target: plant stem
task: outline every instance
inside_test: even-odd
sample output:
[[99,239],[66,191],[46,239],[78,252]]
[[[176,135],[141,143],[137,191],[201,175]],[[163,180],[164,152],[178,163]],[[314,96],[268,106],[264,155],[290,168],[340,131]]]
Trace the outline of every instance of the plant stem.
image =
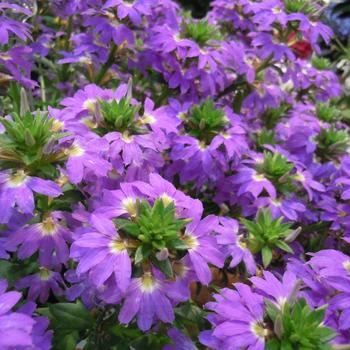
[[[73,26],[73,18],[71,15],[68,20],[67,29],[67,34],[65,40],[64,47],[64,51],[69,51],[70,47],[70,40],[72,32]],[[69,80],[68,70],[69,68],[69,63],[66,63],[62,65],[61,76],[61,81],[64,82],[68,80]]]
[[107,60],[102,66],[97,74],[95,78],[95,84],[100,84],[104,77],[106,73],[113,64],[115,60],[115,55],[117,48],[117,46],[113,43],[112,42],[110,49],[109,55]]

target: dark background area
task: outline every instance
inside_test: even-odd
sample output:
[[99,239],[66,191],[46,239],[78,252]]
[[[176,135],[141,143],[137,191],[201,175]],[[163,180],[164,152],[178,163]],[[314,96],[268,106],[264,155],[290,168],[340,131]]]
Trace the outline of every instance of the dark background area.
[[181,4],[185,9],[191,11],[193,17],[197,18],[201,18],[204,17],[209,9],[211,0],[177,0],[177,2]]

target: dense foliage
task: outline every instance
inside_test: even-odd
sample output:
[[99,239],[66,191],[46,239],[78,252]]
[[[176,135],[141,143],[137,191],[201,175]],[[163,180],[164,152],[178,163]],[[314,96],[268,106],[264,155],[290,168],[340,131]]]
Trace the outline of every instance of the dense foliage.
[[319,20],[325,6],[322,2],[303,0],[214,0],[208,14],[192,15],[173,0],[85,0],[1,1],[0,7],[0,349],[114,350],[135,349],[191,350],[198,349],[257,350],[305,350],[350,349],[350,210],[349,101],[346,88],[350,70],[349,50],[338,42],[340,64],[337,68],[321,55],[320,46],[331,43],[333,31]]

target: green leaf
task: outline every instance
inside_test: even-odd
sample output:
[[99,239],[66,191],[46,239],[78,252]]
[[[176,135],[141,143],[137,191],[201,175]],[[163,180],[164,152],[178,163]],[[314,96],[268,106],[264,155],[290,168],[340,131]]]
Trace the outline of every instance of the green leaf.
[[267,341],[266,345],[265,350],[280,350],[280,347],[279,343],[276,339],[272,339],[268,341]]
[[278,240],[274,243],[279,249],[283,250],[291,254],[295,253],[294,252],[292,248],[286,243],[284,241]]
[[65,329],[76,330],[83,330],[87,329],[93,325],[94,321],[93,317],[90,313],[80,301],[73,303],[61,303],[53,304],[49,305],[50,312],[56,323],[63,325]]
[[262,249],[262,256],[263,264],[264,268],[267,268],[270,264],[272,260],[272,252],[270,248],[266,246],[265,245]]
[[79,333],[75,331],[68,333],[64,332],[66,331],[59,330],[55,330],[54,334],[53,345],[53,350],[75,350],[77,344],[80,340]]
[[173,273],[172,266],[169,259],[167,259],[162,261],[155,259],[152,260],[155,266],[166,275],[167,278],[173,278]]
[[280,311],[275,304],[273,304],[270,300],[266,299],[265,300],[265,309],[267,314],[273,323],[275,320]]
[[149,257],[152,248],[148,245],[144,244],[138,247],[135,253],[135,264],[139,264],[141,262],[145,260]]
[[176,238],[169,241],[169,247],[178,250],[188,250],[189,247],[188,246],[184,241],[178,238]]

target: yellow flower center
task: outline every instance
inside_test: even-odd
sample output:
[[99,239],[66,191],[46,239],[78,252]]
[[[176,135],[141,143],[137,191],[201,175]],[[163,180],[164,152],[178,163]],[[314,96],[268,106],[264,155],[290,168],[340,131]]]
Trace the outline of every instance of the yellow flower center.
[[348,261],[344,261],[343,264],[344,267],[346,271],[350,274],[350,260],[346,260]]
[[142,119],[142,123],[145,124],[152,124],[156,122],[156,119],[151,115],[150,114],[146,114]]
[[305,177],[302,173],[298,172],[294,175],[295,180],[302,182],[306,181],[305,180]]
[[41,268],[39,272],[39,276],[41,280],[45,281],[49,280],[52,274],[53,273],[49,270],[45,268]]
[[94,99],[87,99],[83,104],[84,109],[88,109],[91,113],[95,112],[96,106],[96,100]]
[[54,132],[58,132],[62,130],[64,125],[64,123],[56,119],[53,120],[55,121],[53,121],[51,130]]
[[272,10],[273,14],[278,14],[282,12],[282,10],[279,6],[275,6]]
[[192,250],[196,249],[199,245],[198,239],[195,236],[191,235],[186,235],[184,239],[185,242],[189,248],[190,249],[194,249]]
[[7,183],[9,187],[16,188],[14,187],[19,187],[26,182],[27,178],[27,176],[23,170],[18,170],[16,173],[11,175]]
[[41,226],[41,230],[44,235],[54,235],[57,231],[57,226],[53,218],[49,216],[45,219],[44,219],[40,225]]
[[118,253],[126,249],[126,246],[124,242],[120,240],[113,240],[110,244],[110,248],[113,253]]
[[133,140],[133,136],[128,134],[128,132],[124,132],[122,135],[122,140],[127,143],[131,143]]
[[126,197],[128,198],[123,199],[122,204],[123,207],[126,211],[131,217],[135,217],[137,214],[137,204],[134,198],[130,197]]
[[165,193],[163,193],[160,197],[165,207],[166,207],[175,201],[174,200],[174,199]]
[[68,156],[73,156],[77,157],[82,156],[85,152],[86,151],[77,144],[78,143],[73,143],[73,144],[70,148],[66,150],[66,154],[70,155]]
[[255,180],[257,182],[264,181],[265,179],[264,175],[262,174],[255,174],[252,176],[253,180]]
[[264,340],[268,335],[269,333],[268,329],[264,328],[263,324],[260,322],[253,322],[251,325],[251,330],[255,335]]
[[146,272],[141,279],[141,286],[140,288],[142,292],[148,293],[152,293],[159,285],[159,284],[153,277],[150,272]]

